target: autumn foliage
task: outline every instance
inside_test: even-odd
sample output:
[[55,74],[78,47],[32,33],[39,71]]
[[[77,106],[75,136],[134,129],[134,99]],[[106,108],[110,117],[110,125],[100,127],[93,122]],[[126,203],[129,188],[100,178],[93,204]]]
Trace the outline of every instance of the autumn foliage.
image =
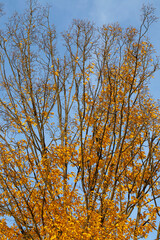
[[7,25],[5,30],[0,32],[0,121],[0,239],[41,239],[58,239],[89,240],[93,239],[124,240],[146,238],[151,231],[155,231],[155,239],[159,240],[160,228],[156,221],[160,214],[160,191],[159,187],[160,151],[159,145],[160,135],[160,118],[158,105],[150,96],[147,85],[159,66],[157,60],[153,58],[154,49],[147,37],[147,33],[150,26],[155,20],[152,7],[143,7],[142,21],[139,30],[132,27],[125,29],[116,24],[96,28],[92,23],[80,20],[74,20],[72,26],[62,34],[63,44],[62,50],[58,53],[56,46],[57,39],[54,26],[50,24],[49,12],[31,1],[28,10],[22,15],[16,15],[11,18]]

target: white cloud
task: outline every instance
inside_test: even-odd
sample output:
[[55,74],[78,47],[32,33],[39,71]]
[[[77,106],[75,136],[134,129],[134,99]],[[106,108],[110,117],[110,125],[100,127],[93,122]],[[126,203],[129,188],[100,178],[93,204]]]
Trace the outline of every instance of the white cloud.
[[124,23],[129,21],[130,25],[131,24],[138,21],[140,12],[140,9],[144,1],[142,0],[97,0],[93,0],[93,4],[92,8],[91,17],[95,16],[93,17],[96,19],[97,19],[99,24],[117,22]]

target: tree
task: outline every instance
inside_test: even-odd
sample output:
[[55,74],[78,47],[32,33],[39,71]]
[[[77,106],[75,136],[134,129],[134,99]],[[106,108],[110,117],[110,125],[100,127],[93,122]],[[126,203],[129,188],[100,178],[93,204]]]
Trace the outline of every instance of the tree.
[[56,32],[54,26],[50,24],[49,11],[39,7],[31,0],[27,11],[22,15],[15,14],[8,23],[5,31],[1,31],[0,42],[0,49],[1,53],[0,64],[1,77],[0,82],[0,112],[1,116],[0,137],[0,239],[112,239],[137,239],[148,236],[151,231],[157,231],[157,240],[159,239],[160,229],[156,223],[156,218],[160,216],[158,204],[160,192],[158,183],[160,164],[159,156],[160,152],[159,146],[160,132],[159,125],[160,121],[158,104],[151,99],[147,86],[148,81],[159,67],[157,60],[152,59],[154,49],[147,37],[147,33],[150,26],[155,20],[152,7],[143,7],[142,22],[139,30],[131,27],[124,30],[117,24],[96,28],[92,23],[80,20],[74,20],[72,26],[62,34],[64,45],[64,56],[56,50]]

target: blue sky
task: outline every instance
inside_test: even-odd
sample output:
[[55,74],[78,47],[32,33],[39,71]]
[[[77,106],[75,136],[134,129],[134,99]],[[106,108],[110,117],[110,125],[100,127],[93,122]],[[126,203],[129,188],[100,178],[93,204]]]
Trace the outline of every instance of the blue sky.
[[[73,19],[78,18],[94,21],[96,25],[100,26],[104,24],[112,23],[117,22],[123,27],[131,26],[138,27],[140,24],[140,10],[143,4],[151,3],[156,9],[156,16],[160,18],[160,4],[160,0],[149,0],[151,1],[143,0],[38,0],[42,5],[47,3],[52,6],[51,11],[51,17],[55,25],[58,32],[59,33],[66,29]],[[2,20],[7,22],[7,17],[10,17],[15,11],[19,12],[23,12],[25,6],[26,0],[0,0],[0,2],[4,4],[4,10],[5,14]],[[157,53],[160,57],[160,19],[152,25],[148,35],[156,50]],[[149,85],[152,96],[156,99],[160,99],[160,70],[151,81],[150,85]],[[155,238],[151,233],[149,240]]]
[[[66,29],[71,22],[74,18],[78,18],[90,20],[95,22],[99,26],[110,23],[118,22],[122,27],[126,27],[131,25],[137,28],[140,24],[140,10],[144,2],[145,4],[149,3],[152,4],[156,9],[156,16],[160,18],[160,0],[148,0],[150,1],[142,0],[77,0],[38,0],[43,5],[47,3],[52,6],[51,11],[51,17],[56,28],[59,33]],[[25,6],[26,0],[0,0],[4,5],[5,17],[2,17],[5,19],[10,16],[11,16],[14,11],[22,12]],[[149,37],[155,48],[158,56],[160,56],[160,19],[155,23],[151,27],[149,33]],[[152,96],[156,99],[160,99],[160,72],[158,72],[152,80],[149,86],[151,91]]]

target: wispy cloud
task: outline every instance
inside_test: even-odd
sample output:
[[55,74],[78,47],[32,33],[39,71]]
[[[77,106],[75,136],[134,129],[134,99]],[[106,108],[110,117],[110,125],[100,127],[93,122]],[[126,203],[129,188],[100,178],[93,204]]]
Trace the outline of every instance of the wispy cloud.
[[132,24],[137,22],[138,21],[141,7],[144,2],[144,0],[120,0],[122,1],[116,0],[103,0],[97,1],[99,0],[93,0],[93,4],[91,13],[90,13],[92,18],[94,15],[94,17],[98,22],[100,24],[108,23],[119,22],[123,24],[127,23]]

